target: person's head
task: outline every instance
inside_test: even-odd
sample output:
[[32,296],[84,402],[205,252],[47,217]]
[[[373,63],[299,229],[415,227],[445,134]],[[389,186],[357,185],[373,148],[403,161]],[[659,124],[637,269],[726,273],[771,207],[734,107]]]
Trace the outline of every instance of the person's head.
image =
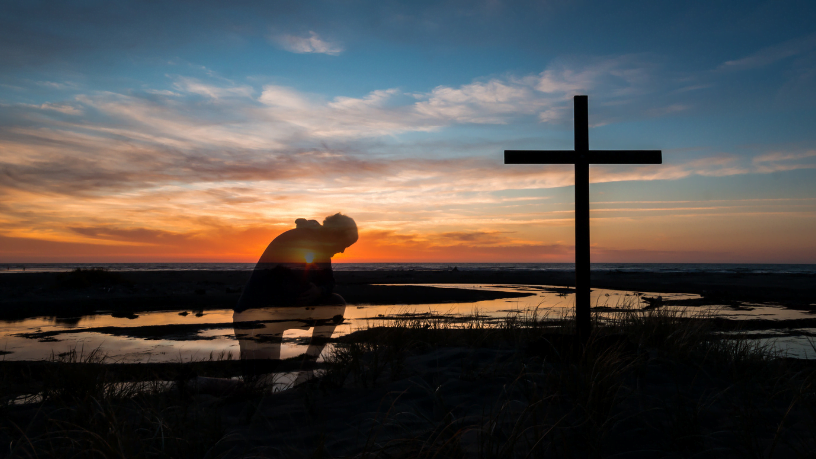
[[328,234],[334,244],[335,253],[343,253],[345,249],[355,243],[358,239],[358,233],[356,224],[353,219],[340,213],[324,218],[323,224],[323,228]]

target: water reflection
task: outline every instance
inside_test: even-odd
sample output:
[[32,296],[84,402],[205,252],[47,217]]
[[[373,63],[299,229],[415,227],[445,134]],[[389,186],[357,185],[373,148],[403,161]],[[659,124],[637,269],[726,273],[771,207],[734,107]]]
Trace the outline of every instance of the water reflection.
[[[344,304],[304,307],[279,307],[257,308],[235,312],[233,317],[235,336],[239,343],[242,371],[245,377],[267,374],[275,367],[268,365],[268,360],[277,360],[281,358],[281,349],[284,333],[290,330],[312,330],[305,352],[301,356],[304,362],[317,360],[337,328],[343,321],[343,316],[346,308]],[[297,384],[313,376],[312,371],[302,371],[292,384]]]
[[[182,316],[178,310],[139,313],[138,318],[132,319],[104,314],[83,317],[75,326],[59,323],[52,316],[0,322],[0,351],[11,352],[2,357],[7,360],[45,359],[53,352],[58,354],[71,348],[84,346],[86,350],[100,346],[115,361],[140,362],[185,361],[208,358],[210,353],[231,352],[235,358],[245,349],[249,353],[285,359],[303,354],[316,355],[322,339],[329,336],[329,327],[333,326],[332,337],[337,337],[378,324],[388,324],[388,318],[402,315],[433,312],[442,314],[467,316],[478,310],[479,314],[497,318],[505,317],[513,311],[530,311],[534,309],[553,318],[570,313],[573,307],[572,293],[566,294],[554,286],[470,284],[423,284],[441,288],[485,289],[510,292],[533,291],[535,296],[464,303],[440,303],[420,305],[364,305],[360,304],[320,306],[251,308],[239,314],[231,310],[208,310],[201,318],[192,313]],[[812,313],[770,305],[748,305],[743,309],[718,308],[711,312],[717,316],[742,320],[761,319],[787,320],[813,318]],[[633,292],[597,289],[592,292],[594,304],[601,308],[628,304],[640,308],[646,306],[639,299],[661,295],[665,299],[699,298],[695,295],[652,293],[637,295]],[[190,330],[183,338],[163,336],[146,338],[112,333],[127,327],[145,327],[178,325],[180,330]],[[814,358],[814,350],[805,338],[782,336],[776,341],[780,348],[788,347],[792,356]],[[20,335],[37,331],[54,332],[55,341],[42,341]],[[343,316],[343,320],[334,324],[334,316]],[[316,334],[309,329],[317,326],[321,327]],[[688,309],[690,313],[706,307]],[[814,333],[812,329],[800,331]]]

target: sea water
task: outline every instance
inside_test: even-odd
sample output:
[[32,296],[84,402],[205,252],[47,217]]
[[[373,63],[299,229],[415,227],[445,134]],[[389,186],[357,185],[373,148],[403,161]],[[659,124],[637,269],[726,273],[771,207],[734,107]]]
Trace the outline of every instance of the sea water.
[[[816,264],[749,264],[727,263],[592,263],[591,271],[603,272],[708,273],[748,273],[809,274],[816,274]],[[256,263],[0,263],[0,273],[33,272],[63,272],[75,269],[103,268],[112,271],[251,271]],[[455,267],[460,271],[538,271],[567,272],[574,271],[574,263],[338,263],[334,262],[333,270],[342,271],[449,271]]]

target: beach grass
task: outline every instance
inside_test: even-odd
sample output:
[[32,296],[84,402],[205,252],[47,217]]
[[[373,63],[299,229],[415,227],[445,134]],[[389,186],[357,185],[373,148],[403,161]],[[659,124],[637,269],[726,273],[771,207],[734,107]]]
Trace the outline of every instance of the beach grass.
[[434,312],[419,314],[406,312],[369,321],[369,327],[331,341],[317,377],[286,392],[266,378],[248,378],[215,392],[195,383],[200,376],[229,376],[240,370],[240,363],[228,355],[215,355],[197,362],[178,362],[172,372],[152,373],[149,366],[125,379],[100,349],[76,350],[52,356],[47,366],[25,374],[25,366],[3,366],[0,440],[6,457],[480,457],[484,458],[571,457],[812,457],[816,447],[816,368],[811,362],[789,359],[768,343],[738,333],[720,334],[709,311],[672,308],[637,309],[625,303],[593,313],[593,333],[585,343],[575,340],[570,315],[554,317],[536,309],[512,312],[501,318],[489,317],[476,310],[466,317]]

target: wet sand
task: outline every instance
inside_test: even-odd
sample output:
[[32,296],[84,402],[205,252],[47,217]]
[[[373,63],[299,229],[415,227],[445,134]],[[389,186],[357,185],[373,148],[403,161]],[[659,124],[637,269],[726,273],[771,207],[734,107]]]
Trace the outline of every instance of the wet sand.
[[[67,317],[92,314],[103,311],[124,314],[162,310],[196,310],[229,309],[235,305],[251,273],[230,271],[156,271],[152,272],[111,272],[99,279],[84,279],[68,273],[17,273],[0,275],[0,319],[12,319],[48,315]],[[471,302],[489,299],[523,297],[521,293],[496,292],[400,285],[385,286],[377,284],[516,284],[574,286],[574,274],[567,272],[516,271],[492,272],[469,271],[336,271],[336,292],[343,296],[349,304],[423,304],[453,302]],[[703,296],[701,303],[730,304],[740,302],[771,303],[802,310],[816,310],[816,276],[805,274],[664,273],[594,272],[592,276],[592,287],[635,291],[673,293],[693,293]]]

